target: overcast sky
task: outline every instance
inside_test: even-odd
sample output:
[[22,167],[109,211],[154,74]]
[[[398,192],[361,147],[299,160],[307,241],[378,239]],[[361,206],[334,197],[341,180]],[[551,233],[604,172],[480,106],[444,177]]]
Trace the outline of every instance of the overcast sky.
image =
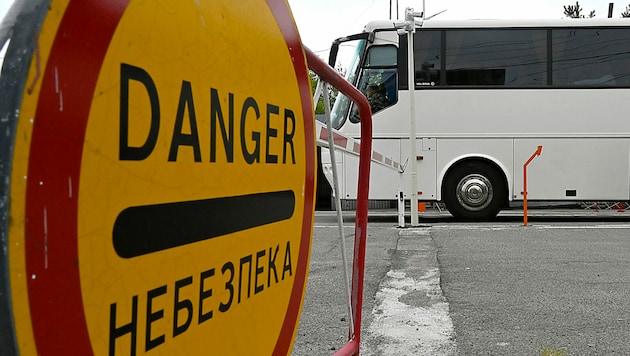
[[[334,39],[346,35],[361,32],[365,24],[371,20],[384,19],[389,19],[390,0],[288,0],[303,42],[309,48],[322,56],[327,56],[327,50]],[[530,0],[526,1],[504,0],[426,0],[425,7],[428,16],[446,10],[435,18],[444,19],[507,19],[530,18],[554,18],[559,19],[564,17],[563,5],[574,5],[576,0]],[[579,0],[580,7],[584,9],[586,15],[592,10],[596,10],[596,17],[607,17],[609,3],[614,2],[613,17],[621,17],[620,15],[630,3],[630,0],[621,1],[599,0]],[[423,5],[422,0],[398,0],[399,18],[403,19],[405,7],[411,7],[417,12],[421,12]],[[393,6],[392,18],[396,20],[396,0],[392,0]]]
[[11,0],[0,0],[0,14],[4,15],[7,12],[8,8],[13,1]]
[[[0,22],[4,17],[5,15],[13,1],[14,0],[0,0]],[[0,66],[2,63],[6,50],[5,46],[2,45],[4,44],[0,44]]]
[[13,2],[13,0],[0,0],[0,18],[3,18],[10,6]]

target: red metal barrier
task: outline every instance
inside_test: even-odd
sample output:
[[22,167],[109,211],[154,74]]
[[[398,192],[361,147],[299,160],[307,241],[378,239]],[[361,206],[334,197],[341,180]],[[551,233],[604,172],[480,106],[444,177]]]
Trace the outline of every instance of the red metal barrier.
[[361,324],[361,315],[363,299],[365,254],[367,233],[368,203],[369,184],[372,144],[372,115],[369,103],[364,95],[342,77],[331,67],[305,46],[305,51],[309,68],[313,71],[323,80],[331,84],[350,99],[354,101],[359,110],[361,125],[361,140],[359,164],[358,189],[355,226],[353,264],[351,300],[354,325],[354,330],[350,330],[350,341],[334,355],[336,356],[355,355],[359,354]]

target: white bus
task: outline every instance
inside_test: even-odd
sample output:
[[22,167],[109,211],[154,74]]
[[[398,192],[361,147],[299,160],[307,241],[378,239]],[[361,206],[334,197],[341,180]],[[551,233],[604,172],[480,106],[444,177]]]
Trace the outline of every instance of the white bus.
[[[417,187],[412,188],[408,166],[401,185],[394,172],[374,164],[370,185],[370,200],[396,200],[400,185],[409,200],[416,188],[418,201],[443,202],[453,216],[465,219],[486,219],[494,217],[502,209],[523,200],[523,165],[539,146],[543,146],[542,155],[528,167],[528,200],[555,201],[628,201],[630,197],[630,21],[623,19],[574,19],[529,21],[489,20],[447,21],[434,19],[416,23],[412,56],[408,55],[407,34],[398,32],[394,21],[370,22],[362,33],[336,40],[331,49],[331,63],[345,68],[347,79],[368,96],[379,93],[372,99],[374,149],[402,163],[417,162]],[[356,110],[346,97],[338,96],[331,117],[333,126],[343,134],[359,138],[360,126]],[[356,200],[357,158],[338,152],[337,162],[341,178],[339,195],[343,201]],[[415,103],[415,118],[417,151],[414,156],[410,151],[410,101]],[[415,74],[413,97],[410,96],[408,75],[413,70]],[[323,152],[322,163],[325,171],[331,168],[327,152]],[[335,58],[345,59],[345,64],[336,63]]]

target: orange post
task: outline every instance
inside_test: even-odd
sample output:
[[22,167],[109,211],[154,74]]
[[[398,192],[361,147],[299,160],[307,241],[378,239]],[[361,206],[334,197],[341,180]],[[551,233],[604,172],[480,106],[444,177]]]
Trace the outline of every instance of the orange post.
[[527,167],[534,158],[541,155],[542,150],[542,146],[538,146],[536,151],[532,155],[523,165],[523,192],[521,193],[523,196],[524,221],[524,226],[528,225],[527,199]]

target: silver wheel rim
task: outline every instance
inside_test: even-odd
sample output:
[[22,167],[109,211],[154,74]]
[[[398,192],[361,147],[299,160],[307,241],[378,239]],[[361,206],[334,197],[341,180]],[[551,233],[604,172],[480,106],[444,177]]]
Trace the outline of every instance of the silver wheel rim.
[[461,206],[467,210],[472,211],[480,211],[488,207],[492,201],[493,197],[493,190],[491,182],[485,177],[479,174],[470,174],[461,179],[457,186],[456,193],[457,198]]

